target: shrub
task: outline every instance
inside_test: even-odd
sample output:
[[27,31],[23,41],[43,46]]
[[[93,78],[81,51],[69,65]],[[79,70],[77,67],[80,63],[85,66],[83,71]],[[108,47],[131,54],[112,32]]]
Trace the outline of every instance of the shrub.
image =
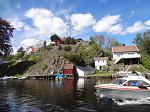
[[142,55],[142,62],[144,67],[150,70],[150,57],[148,55],[144,55],[143,57]]
[[113,72],[115,72],[119,71],[119,68],[115,67],[113,68]]
[[28,60],[31,61],[37,62],[40,61],[40,56],[39,55],[35,55],[33,54],[29,56]]
[[51,45],[53,44],[50,44],[46,46],[47,51],[48,50],[51,50],[53,46]]
[[71,46],[66,46],[62,49],[66,51],[71,51],[72,47],[71,49]]
[[76,44],[76,40],[73,38],[69,37],[67,38],[66,38],[64,43],[67,44]]

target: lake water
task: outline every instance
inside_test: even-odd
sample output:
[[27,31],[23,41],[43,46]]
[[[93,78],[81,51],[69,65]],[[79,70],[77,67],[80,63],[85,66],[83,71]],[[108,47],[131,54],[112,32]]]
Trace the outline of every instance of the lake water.
[[49,80],[50,81],[42,80],[37,80],[13,81],[0,81],[0,112],[60,112],[58,111],[65,112],[96,112],[94,111],[103,112],[150,112],[150,101],[146,100],[124,100],[120,102],[104,101],[99,99],[96,95],[96,91],[94,87],[95,84],[102,83],[106,83],[112,81],[109,79],[80,79],[76,80],[72,79],[68,79],[66,80],[55,81]]

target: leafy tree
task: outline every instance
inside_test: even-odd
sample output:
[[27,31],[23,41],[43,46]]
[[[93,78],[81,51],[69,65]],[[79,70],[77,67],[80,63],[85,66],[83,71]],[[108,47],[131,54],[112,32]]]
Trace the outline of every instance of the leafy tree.
[[24,48],[22,47],[21,47],[16,51],[19,52],[24,52]]
[[12,51],[12,46],[10,42],[12,40],[9,38],[13,37],[13,33],[14,29],[13,26],[11,26],[9,22],[1,18],[0,19],[0,54],[1,56],[5,56],[9,55]]
[[52,42],[60,40],[60,37],[58,35],[54,34],[50,37],[50,38]]
[[68,37],[66,38],[64,43],[67,44],[76,44],[76,40],[74,38]]
[[142,39],[142,34],[136,34],[136,39],[135,37],[133,43],[137,45],[140,45],[142,43],[143,37]]
[[103,35],[97,35],[93,37],[95,41],[99,44],[100,47],[103,47],[105,44],[105,36]]
[[90,45],[95,44],[97,43],[95,42],[94,37],[90,37],[90,42],[89,43]]
[[46,46],[47,51],[48,50],[51,50],[53,46],[54,45],[50,44]]

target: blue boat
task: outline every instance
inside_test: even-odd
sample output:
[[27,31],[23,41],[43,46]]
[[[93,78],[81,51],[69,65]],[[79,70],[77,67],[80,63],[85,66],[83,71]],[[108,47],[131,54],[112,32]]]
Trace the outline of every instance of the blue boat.
[[54,78],[61,79],[65,78],[65,75],[60,73],[55,75],[57,76]]

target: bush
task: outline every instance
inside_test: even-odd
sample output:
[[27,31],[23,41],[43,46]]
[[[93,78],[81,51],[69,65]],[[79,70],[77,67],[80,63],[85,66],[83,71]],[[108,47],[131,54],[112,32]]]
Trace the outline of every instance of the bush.
[[46,46],[47,51],[48,50],[51,50],[53,46],[54,45],[50,44]]
[[76,44],[76,40],[73,38],[67,37],[69,38],[66,38],[64,43],[67,44]]
[[40,56],[39,55],[35,55],[33,54],[29,56],[28,60],[31,61],[37,62],[40,61]]
[[85,64],[84,60],[83,59],[80,55],[73,53],[66,53],[62,56],[70,62],[74,63],[76,65],[80,66],[84,66]]
[[150,70],[150,57],[148,55],[144,55],[143,57],[142,55],[142,61],[143,65],[145,68]]
[[14,60],[16,60],[22,58],[23,58],[24,54],[25,53],[19,52],[18,51],[16,55],[13,55],[15,56],[11,59]]
[[119,71],[119,68],[115,67],[113,68],[113,72],[115,72]]
[[44,64],[42,70],[46,70],[48,67],[49,66]]
[[71,51],[72,47],[71,49],[71,46],[66,46],[62,49],[65,51]]
[[129,67],[129,71],[135,71],[143,73],[145,71],[146,71],[144,67],[140,66],[134,66],[130,68]]

